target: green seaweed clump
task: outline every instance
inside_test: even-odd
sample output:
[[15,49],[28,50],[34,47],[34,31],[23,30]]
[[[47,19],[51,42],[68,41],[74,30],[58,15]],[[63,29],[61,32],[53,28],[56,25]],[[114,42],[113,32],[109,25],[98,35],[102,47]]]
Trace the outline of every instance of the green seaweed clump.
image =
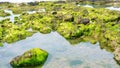
[[76,27],[70,22],[66,23],[61,23],[57,30],[58,32],[66,38],[70,39],[72,36],[75,36]]
[[44,64],[48,56],[48,53],[45,51],[41,49],[37,48],[32,48],[34,49],[31,49],[25,52],[23,55],[15,57],[15,59],[14,57],[10,63],[13,68],[22,67],[33,67],[40,66],[40,68],[41,68],[43,64]]
[[5,10],[0,10],[0,17],[10,16],[10,14],[5,12],[3,11]]

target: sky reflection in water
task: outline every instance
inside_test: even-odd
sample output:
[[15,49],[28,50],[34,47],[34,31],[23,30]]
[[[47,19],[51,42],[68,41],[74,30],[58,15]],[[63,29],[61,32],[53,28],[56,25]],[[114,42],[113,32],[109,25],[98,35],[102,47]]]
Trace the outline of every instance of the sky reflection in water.
[[113,58],[113,54],[105,51],[106,50],[101,50],[98,43],[94,45],[88,42],[82,42],[73,46],[69,42],[56,32],[52,32],[49,34],[45,34],[37,33],[35,34],[31,37],[29,37],[24,40],[19,41],[15,43],[10,44],[4,43],[4,46],[0,48],[0,66],[3,68],[11,68],[9,64],[10,60],[15,57],[22,54],[27,50],[38,47],[47,51],[48,53],[49,51],[49,56],[46,63],[44,64],[43,68],[88,68],[86,67],[93,68],[119,68],[119,65],[117,65]]

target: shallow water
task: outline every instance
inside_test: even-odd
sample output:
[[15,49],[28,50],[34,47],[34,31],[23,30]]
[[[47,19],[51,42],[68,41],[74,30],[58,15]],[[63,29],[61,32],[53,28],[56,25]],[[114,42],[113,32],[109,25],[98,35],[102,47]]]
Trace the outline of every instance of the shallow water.
[[119,68],[119,64],[118,66],[113,58],[114,57],[113,54],[104,50],[101,50],[99,46],[99,43],[95,44],[94,45],[88,42],[82,42],[73,46],[64,38],[56,32],[51,32],[50,34],[46,34],[36,33],[32,36],[27,38],[24,40],[19,41],[11,44],[4,43],[4,46],[2,47],[0,47],[0,67],[3,68],[11,68],[11,65],[10,67],[9,63],[11,60],[13,58],[24,53],[26,51],[32,48],[36,48],[37,47],[46,50],[49,54],[49,56],[46,62],[43,66],[43,68]]
[[11,22],[14,22],[14,17],[19,17],[21,15],[19,14],[12,14],[14,13],[10,10],[3,10],[7,13],[10,13],[10,16],[2,17],[0,17],[0,21],[6,19],[8,19],[9,18]]

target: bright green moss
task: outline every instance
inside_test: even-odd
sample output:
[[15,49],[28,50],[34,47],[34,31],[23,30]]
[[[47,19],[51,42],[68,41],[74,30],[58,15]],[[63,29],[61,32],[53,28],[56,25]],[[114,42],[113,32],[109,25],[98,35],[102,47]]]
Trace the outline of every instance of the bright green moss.
[[[41,2],[34,6],[23,4],[19,5],[10,7],[10,9],[13,9],[13,12],[16,13],[22,13],[18,19],[16,16],[14,24],[13,22],[12,24],[9,19],[4,20],[0,22],[0,26],[1,24],[2,26],[0,30],[0,41],[3,42],[12,42],[20,40],[32,35],[34,33],[40,31],[38,32],[45,33],[49,33],[52,31],[56,31],[61,34],[61,35],[67,39],[71,40],[73,39],[83,38],[83,41],[89,41],[92,43],[100,42],[101,48],[106,48],[106,49],[110,47],[111,49],[108,51],[116,49],[114,48],[114,44],[111,43],[114,41],[115,41],[117,45],[120,44],[120,24],[120,12],[116,11],[112,11],[104,8],[89,8],[80,6],[76,6],[76,4],[74,3],[62,3],[62,4],[51,2]],[[32,14],[27,13],[27,11],[35,11],[33,10],[37,10],[37,12]],[[89,20],[89,23],[85,24],[84,25],[83,20],[85,19]],[[45,9],[45,12],[39,12],[40,8]],[[30,32],[26,30],[32,29],[32,31]],[[52,13],[55,12],[55,14]],[[82,41],[80,39],[78,40]],[[1,30],[2,28],[2,32]],[[107,43],[108,42],[110,43]],[[102,46],[103,45],[105,46]]]
[[66,22],[68,23],[61,23],[57,30],[58,32],[66,38],[72,38],[70,37],[75,36],[76,32],[75,34],[76,28],[71,22]]
[[15,59],[14,57],[10,63],[13,68],[20,67],[33,67],[40,66],[40,68],[42,67],[42,66],[45,62],[48,56],[48,53],[45,51],[41,49],[37,48],[32,48],[34,49],[31,49],[25,52],[23,55],[15,57]]

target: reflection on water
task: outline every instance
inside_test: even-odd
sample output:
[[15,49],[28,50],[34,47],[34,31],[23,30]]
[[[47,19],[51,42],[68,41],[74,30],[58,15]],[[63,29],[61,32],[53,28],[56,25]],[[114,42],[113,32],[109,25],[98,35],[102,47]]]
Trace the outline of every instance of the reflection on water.
[[27,50],[28,50],[32,48],[38,47],[47,51],[48,53],[49,51],[49,56],[46,63],[44,64],[43,68],[119,68],[119,65],[117,65],[113,58],[113,54],[105,51],[106,50],[101,50],[99,46],[99,43],[94,44],[94,45],[88,42],[84,43],[85,42],[82,42],[73,46],[65,39],[56,32],[52,32],[49,34],[45,34],[37,33],[35,34],[31,37],[29,37],[24,40],[19,41],[15,43],[10,44],[4,43],[4,46],[0,48],[0,67],[3,68],[11,68],[9,64],[10,60],[15,57],[22,54]]

